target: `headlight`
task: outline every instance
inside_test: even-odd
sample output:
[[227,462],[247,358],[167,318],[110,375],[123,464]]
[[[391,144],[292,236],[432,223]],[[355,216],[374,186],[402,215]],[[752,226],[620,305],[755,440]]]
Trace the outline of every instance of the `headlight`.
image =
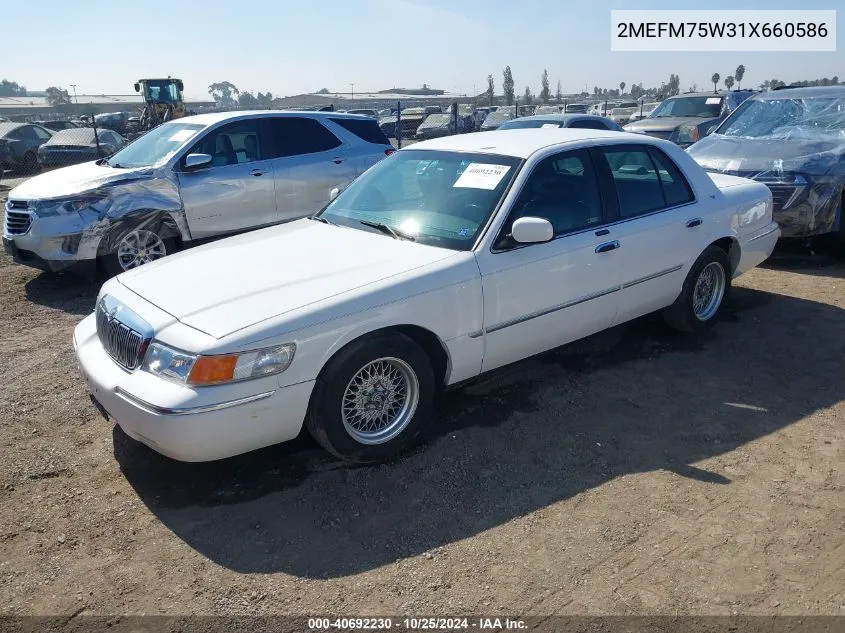
[[162,378],[184,384],[201,386],[234,382],[281,373],[288,368],[294,357],[296,346],[291,343],[235,354],[217,355],[197,355],[172,348],[154,340],[146,354],[142,369]]
[[680,127],[679,126],[676,141],[678,143],[694,143],[700,139],[700,133],[699,128],[695,125],[684,125]]
[[75,213],[79,211],[93,206],[105,198],[98,196],[89,196],[68,200],[60,200],[56,201],[50,200],[40,201],[31,204],[30,210],[33,210],[38,217],[50,217]]

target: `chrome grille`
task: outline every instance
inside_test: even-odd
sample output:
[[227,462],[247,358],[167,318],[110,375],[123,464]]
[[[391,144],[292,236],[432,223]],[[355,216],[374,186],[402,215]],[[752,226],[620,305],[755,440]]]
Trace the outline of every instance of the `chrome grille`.
[[105,304],[101,302],[96,309],[96,327],[99,339],[108,355],[119,364],[129,370],[134,370],[140,365],[147,342],[142,334],[126,325],[117,319],[113,313],[108,312]]
[[11,200],[7,202],[10,209],[23,209],[23,210],[27,209],[28,205],[29,204],[25,201]]
[[26,233],[30,230],[32,222],[32,217],[27,211],[14,211],[10,203],[5,213],[4,230],[7,235],[21,235]]
[[767,184],[772,194],[773,202],[773,210],[776,211],[783,209],[793,196],[795,193],[795,187],[788,185],[781,185]]
[[669,131],[645,131],[646,135],[666,140],[670,139],[674,131]]

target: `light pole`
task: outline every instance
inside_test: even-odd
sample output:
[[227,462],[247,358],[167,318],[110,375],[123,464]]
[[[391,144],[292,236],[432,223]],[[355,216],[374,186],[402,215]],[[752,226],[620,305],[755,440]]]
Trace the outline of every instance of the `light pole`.
[[74,92],[74,98],[76,105],[78,105],[78,101],[76,89],[77,84],[70,84]]
[[350,83],[351,90],[350,105],[354,107],[354,83]]

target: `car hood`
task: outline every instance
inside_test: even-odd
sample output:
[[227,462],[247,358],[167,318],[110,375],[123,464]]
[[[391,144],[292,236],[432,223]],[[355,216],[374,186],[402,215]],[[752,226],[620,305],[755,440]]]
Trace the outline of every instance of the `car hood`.
[[630,123],[626,126],[626,131],[641,132],[669,132],[684,124],[699,125],[708,121],[714,121],[717,119],[711,119],[696,117],[662,117],[658,118],[648,118]]
[[770,171],[779,172],[798,172],[810,175],[823,175],[845,155],[845,148],[841,142],[809,141],[774,139],[756,139],[710,135],[693,144],[687,151],[705,169],[724,172],[739,172],[750,174]]
[[327,300],[338,299],[345,294],[380,281],[453,256],[457,252],[406,241],[367,231],[328,225],[307,219],[297,221],[218,241],[171,256],[120,275],[117,280],[132,291],[185,324],[219,339],[227,335],[258,323]]
[[24,200],[35,200],[56,199],[81,194],[95,190],[107,185],[120,184],[148,177],[153,173],[152,168],[145,167],[130,169],[119,169],[97,164],[96,162],[89,162],[55,170],[31,178],[12,190],[9,194],[9,199]]

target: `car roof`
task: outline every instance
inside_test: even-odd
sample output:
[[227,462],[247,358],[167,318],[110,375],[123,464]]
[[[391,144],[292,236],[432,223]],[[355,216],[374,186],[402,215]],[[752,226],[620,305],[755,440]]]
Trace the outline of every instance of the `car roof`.
[[5,121],[7,122],[0,122],[0,137],[16,129],[31,124],[24,123]]
[[235,111],[207,113],[180,118],[175,121],[195,124],[210,125],[225,121],[259,117],[305,117],[317,119],[324,119],[337,118],[372,121],[373,119],[364,115],[336,112],[283,110],[254,110],[250,111]]
[[570,143],[594,139],[633,140],[643,143],[652,143],[652,139],[640,134],[588,129],[556,128],[531,128],[524,129],[501,130],[455,135],[420,142],[406,147],[403,151],[419,149],[461,152],[497,154],[525,159],[540,150],[565,143]]
[[781,89],[755,94],[752,98],[762,100],[793,98],[836,97],[845,97],[845,86],[821,86],[817,87],[802,87]]

